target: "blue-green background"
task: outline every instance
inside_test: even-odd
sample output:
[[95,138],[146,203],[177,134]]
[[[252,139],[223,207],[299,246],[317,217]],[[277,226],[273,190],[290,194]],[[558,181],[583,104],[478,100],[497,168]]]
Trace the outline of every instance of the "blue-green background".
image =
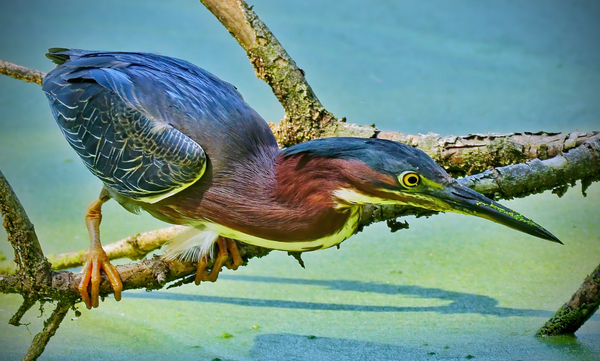
[[[546,242],[481,219],[451,214],[410,221],[410,229],[391,234],[384,225],[374,225],[335,248],[304,255],[305,270],[283,252],[275,252],[236,271],[225,271],[217,283],[153,292],[126,292],[119,304],[110,298],[94,311],[83,310],[78,319],[71,312],[46,349],[42,360],[110,359],[269,360],[464,359],[470,355],[480,360],[600,360],[600,315],[595,315],[573,338],[539,339],[532,335],[574,291],[600,261],[599,210],[600,186],[594,183],[584,199],[579,186],[560,199],[549,193],[504,203],[539,222],[564,241],[565,247]],[[322,103],[337,116],[359,124],[376,124],[380,129],[416,133],[463,134],[484,132],[600,130],[600,3],[593,1],[391,1],[290,1],[258,0],[249,2],[303,70]],[[46,72],[53,66],[43,55],[48,47],[149,51],[186,59],[235,84],[248,102],[268,120],[277,121],[284,113],[267,85],[256,78],[243,50],[205,8],[197,1],[87,1],[5,1],[0,8],[0,58]],[[0,76],[0,166],[28,211],[47,254],[88,248],[82,212],[99,191],[102,184],[89,174],[59,133],[39,86]],[[16,328],[6,323],[19,306],[20,296],[0,294],[0,360],[19,360],[43,324],[35,309],[25,317],[30,326]],[[105,207],[102,236],[105,243],[164,225],[147,215],[133,216],[112,202]],[[0,249],[9,257],[13,254],[8,243],[0,240]]]

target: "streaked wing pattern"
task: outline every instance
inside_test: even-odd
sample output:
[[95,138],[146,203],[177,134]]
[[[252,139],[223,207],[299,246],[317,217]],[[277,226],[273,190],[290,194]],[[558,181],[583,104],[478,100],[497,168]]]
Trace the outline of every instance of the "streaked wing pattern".
[[136,200],[153,203],[177,192],[192,184],[203,175],[206,164],[206,157],[202,147],[184,134],[162,120],[150,118],[128,105],[115,94],[88,77],[76,77],[85,74],[85,70],[62,77],[58,76],[46,78],[43,88],[50,101],[53,114],[65,137],[93,174],[100,178],[108,187],[121,194]]

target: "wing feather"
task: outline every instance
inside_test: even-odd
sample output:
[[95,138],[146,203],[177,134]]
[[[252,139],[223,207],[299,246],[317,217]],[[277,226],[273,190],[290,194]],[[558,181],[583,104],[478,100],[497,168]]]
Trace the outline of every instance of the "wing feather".
[[67,62],[49,73],[44,82],[43,89],[49,99],[53,114],[64,136],[92,173],[102,180],[107,187],[120,194],[139,201],[154,203],[184,189],[202,177],[206,166],[206,156],[202,147],[186,135],[169,124],[168,120],[157,118],[144,112],[135,92],[133,83],[125,71],[128,63],[106,56],[101,58],[85,59]]

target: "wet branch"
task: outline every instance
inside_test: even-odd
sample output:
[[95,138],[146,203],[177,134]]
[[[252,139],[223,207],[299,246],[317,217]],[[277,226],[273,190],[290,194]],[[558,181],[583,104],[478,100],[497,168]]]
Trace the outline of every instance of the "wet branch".
[[600,264],[584,281],[584,282],[567,303],[561,307],[549,321],[537,332],[536,336],[545,336],[572,335],[600,308]]

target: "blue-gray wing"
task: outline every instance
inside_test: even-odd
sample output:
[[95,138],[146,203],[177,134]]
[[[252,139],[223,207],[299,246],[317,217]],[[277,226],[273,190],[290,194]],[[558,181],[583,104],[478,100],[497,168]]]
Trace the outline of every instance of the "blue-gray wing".
[[169,120],[147,111],[144,102],[139,100],[135,90],[134,78],[127,71],[132,62],[123,61],[109,55],[88,58],[80,57],[76,51],[53,54],[60,65],[48,74],[44,81],[43,90],[48,98],[54,116],[65,137],[90,171],[104,182],[105,186],[120,194],[138,201],[154,203],[186,188],[202,177],[206,167],[206,156],[202,146],[170,124]]

